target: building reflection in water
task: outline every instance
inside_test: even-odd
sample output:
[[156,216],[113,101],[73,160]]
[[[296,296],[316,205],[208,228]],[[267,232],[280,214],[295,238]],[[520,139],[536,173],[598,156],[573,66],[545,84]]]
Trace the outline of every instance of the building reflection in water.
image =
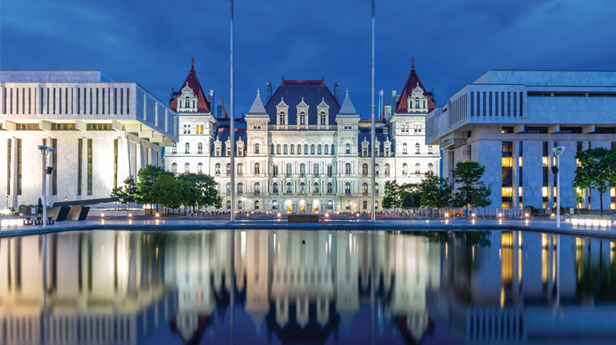
[[[231,332],[230,323],[236,322],[236,343],[255,338],[261,343],[282,342],[353,343],[358,337],[374,335],[375,342],[420,343],[428,339],[472,344],[609,342],[616,334],[616,320],[611,316],[616,310],[616,271],[614,243],[606,240],[559,236],[530,232],[431,232],[421,233],[375,232],[332,231],[238,231],[213,231],[133,233],[107,231],[62,233],[0,240],[0,344],[127,344],[154,343],[167,331],[171,340],[179,343],[198,344],[223,332]],[[228,316],[231,299],[250,321],[242,322],[242,315]],[[374,237],[374,277],[372,273],[372,241]],[[373,302],[376,322],[370,322]],[[370,298],[373,283],[376,299]]]

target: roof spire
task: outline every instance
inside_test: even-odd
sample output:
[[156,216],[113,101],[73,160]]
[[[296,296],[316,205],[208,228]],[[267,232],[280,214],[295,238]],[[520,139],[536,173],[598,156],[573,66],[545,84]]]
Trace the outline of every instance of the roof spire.
[[224,97],[222,97],[222,118],[228,118],[228,115],[224,106]]
[[412,57],[412,70],[414,70],[414,57]]
[[194,69],[194,57],[192,57],[191,64],[191,71],[195,70]]
[[347,87],[346,89],[346,95],[347,97],[349,95],[349,91]]

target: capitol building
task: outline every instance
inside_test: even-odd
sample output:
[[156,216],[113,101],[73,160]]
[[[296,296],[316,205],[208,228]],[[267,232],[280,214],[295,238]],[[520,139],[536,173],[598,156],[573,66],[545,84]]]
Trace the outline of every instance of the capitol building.
[[[289,80],[284,78],[273,94],[269,83],[265,98],[257,91],[254,102],[247,112],[234,120],[236,158],[235,199],[237,211],[306,213],[343,212],[369,212],[371,199],[371,149],[370,145],[371,120],[363,120],[355,108],[348,90],[341,96],[337,82],[332,93],[323,80]],[[375,150],[376,154],[376,209],[381,211],[385,182],[395,180],[400,184],[420,182],[425,173],[432,171],[438,174],[440,167],[439,146],[425,145],[425,116],[435,108],[432,93],[425,90],[413,65],[401,94],[392,90],[390,105],[384,105],[376,124]],[[231,210],[230,120],[223,105],[214,110],[214,91],[205,92],[198,79],[193,65],[179,91],[173,93],[170,107],[179,117],[179,141],[165,148],[164,161],[166,169],[176,173],[201,173],[213,176],[223,200],[222,210]]]

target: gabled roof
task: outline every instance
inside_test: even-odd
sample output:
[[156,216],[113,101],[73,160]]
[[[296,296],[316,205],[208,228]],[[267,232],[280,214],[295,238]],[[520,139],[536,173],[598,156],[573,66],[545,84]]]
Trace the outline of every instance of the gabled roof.
[[358,114],[349,96],[348,89],[347,89],[345,98],[343,102],[342,106],[340,110],[339,115],[358,115]]
[[407,98],[418,85],[423,91],[424,96],[428,98],[428,111],[431,111],[435,109],[435,106],[432,100],[432,93],[427,91],[421,82],[414,68],[414,58],[412,61],[412,68],[410,74],[402,91],[398,99],[398,103],[395,112],[398,113],[408,113],[407,104]]
[[260,93],[257,89],[257,94],[255,100],[252,105],[247,115],[263,115],[263,114],[267,115],[267,113],[263,104],[260,97]]
[[197,97],[198,101],[197,107],[199,113],[210,113],[210,104],[205,95],[198,79],[195,72],[194,67],[194,59],[190,71],[182,86],[178,92],[174,92],[173,95],[174,97],[170,107],[173,111],[177,111],[177,98],[181,95],[181,91],[184,87],[188,86],[194,92]]

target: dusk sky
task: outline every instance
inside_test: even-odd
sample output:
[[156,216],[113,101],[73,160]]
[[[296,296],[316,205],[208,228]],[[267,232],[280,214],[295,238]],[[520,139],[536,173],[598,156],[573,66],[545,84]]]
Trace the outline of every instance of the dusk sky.
[[[539,0],[525,1],[493,0],[381,1],[376,3],[376,89],[384,89],[388,104],[391,90],[401,90],[409,73],[413,55],[418,74],[427,90],[434,88],[438,105],[442,105],[451,94],[490,69],[616,70],[616,0]],[[191,56],[195,58],[195,68],[204,90],[215,89],[217,105],[224,96],[227,106],[229,93],[229,1],[93,0],[1,0],[0,69],[99,69],[113,80],[137,82],[166,103],[172,88],[179,89],[190,69]],[[265,83],[271,81],[275,90],[284,74],[285,79],[320,79],[323,75],[332,92],[334,82],[340,82],[341,91],[347,88],[362,118],[370,118],[370,60],[370,0],[321,0],[301,1],[279,0],[258,1],[236,0],[235,32],[236,66],[236,114],[247,112],[259,87],[265,95]]]

